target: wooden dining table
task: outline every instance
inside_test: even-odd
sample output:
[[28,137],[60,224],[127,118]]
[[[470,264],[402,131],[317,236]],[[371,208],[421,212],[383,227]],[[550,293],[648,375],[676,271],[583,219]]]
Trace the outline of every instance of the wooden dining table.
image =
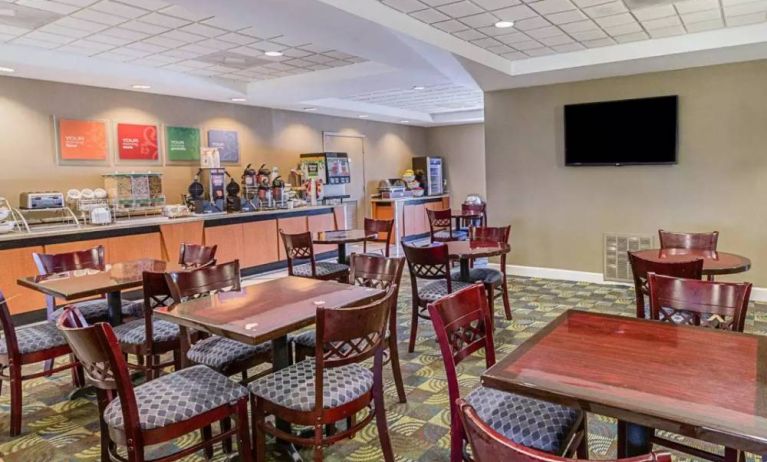
[[373,240],[377,238],[377,233],[369,233],[361,229],[351,229],[347,230],[342,230],[322,231],[315,234],[313,241],[314,244],[333,244],[337,245],[337,261],[341,264],[346,264],[347,254],[347,244],[363,242],[369,240]]
[[501,242],[478,240],[465,240],[463,241],[452,241],[446,242],[450,259],[459,261],[460,269],[460,273],[459,280],[463,282],[475,282],[470,280],[470,265],[472,260],[479,258],[487,258],[501,255],[510,252],[510,245],[506,243]]
[[686,261],[697,258],[703,258],[703,274],[709,276],[741,273],[749,270],[751,266],[751,262],[749,258],[736,254],[711,250],[669,248],[665,249],[651,249],[632,252],[635,255],[642,259],[652,261],[658,263],[664,263]]
[[[317,307],[340,308],[368,303],[384,295],[382,290],[313,279],[289,276],[248,286],[239,291],[225,292],[155,309],[155,317],[180,325],[181,331],[182,366],[187,365],[186,354],[189,348],[189,329],[194,329],[253,345],[272,342],[272,366],[275,371],[288,367],[291,363],[288,334],[314,324]],[[293,446],[283,442],[280,447],[295,460],[301,460]],[[290,433],[291,427],[288,422],[278,422],[277,427]]]
[[767,454],[767,337],[611,315],[569,310],[558,317],[483,374],[481,379],[484,386],[548,401],[619,419],[618,457],[628,457],[648,453],[652,448],[651,438],[657,429],[755,454]]

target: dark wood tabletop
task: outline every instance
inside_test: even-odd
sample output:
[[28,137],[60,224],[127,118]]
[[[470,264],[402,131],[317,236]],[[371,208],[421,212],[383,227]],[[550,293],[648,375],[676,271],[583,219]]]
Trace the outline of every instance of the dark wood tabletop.
[[317,306],[344,307],[367,303],[383,295],[384,291],[334,282],[289,276],[245,287],[242,291],[220,293],[215,295],[156,309],[155,314],[158,318],[191,328],[233,339],[244,343],[257,344],[277,338],[314,323]]
[[749,258],[735,254],[723,252],[707,250],[668,248],[670,249],[652,249],[633,252],[634,254],[643,259],[658,262],[665,262],[686,261],[696,258],[704,258],[703,275],[716,275],[733,274],[748,271],[751,266],[751,262]]
[[486,386],[550,401],[623,420],[631,423],[660,429],[754,453],[767,453],[767,337],[609,315],[570,310],[560,316],[483,374],[482,383]]
[[470,240],[452,241],[446,242],[449,254],[451,259],[464,260],[475,258],[491,257],[501,255],[510,251],[510,246],[506,243],[492,241]]
[[463,218],[467,219],[478,218],[483,218],[484,216],[482,212],[474,210],[468,210],[464,211],[456,210],[451,211],[453,218]]
[[183,269],[180,264],[151,259],[132,260],[111,265],[106,265],[103,270],[78,270],[52,274],[43,276],[32,276],[19,279],[17,283],[22,286],[65,300],[73,300],[140,287],[142,283],[142,273],[146,271],[153,272],[178,271]]
[[344,230],[324,231],[316,233],[313,242],[317,244],[342,244],[358,242],[362,242],[368,240],[376,239],[377,235],[376,233],[367,233],[361,229],[350,229],[348,230]]

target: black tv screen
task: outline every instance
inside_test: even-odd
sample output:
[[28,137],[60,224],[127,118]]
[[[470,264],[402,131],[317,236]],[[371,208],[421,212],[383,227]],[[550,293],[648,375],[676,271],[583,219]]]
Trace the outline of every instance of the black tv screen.
[[568,105],[564,107],[565,121],[565,163],[571,166],[602,165],[673,164],[677,162],[677,120],[678,96],[664,96],[649,98]]

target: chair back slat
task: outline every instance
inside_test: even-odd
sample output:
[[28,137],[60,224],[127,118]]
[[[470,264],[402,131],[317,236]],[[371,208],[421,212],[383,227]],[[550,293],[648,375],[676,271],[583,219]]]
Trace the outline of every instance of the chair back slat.
[[733,283],[685,279],[650,273],[648,279],[651,313],[652,319],[676,323],[743,332],[752,287],[752,283]]
[[165,274],[166,283],[173,298],[177,303],[189,299],[197,298],[219,292],[236,291],[241,290],[241,282],[239,260],[235,260],[231,262],[212,266],[207,266],[189,271],[174,272]]
[[450,268],[448,246],[443,243],[433,243],[429,245],[420,247],[407,244],[403,244],[403,249],[407,260],[411,278],[416,278],[434,280],[443,279],[447,278],[449,283]]
[[[494,462],[498,461],[511,462],[579,462],[579,460],[562,457],[530,448],[514,442],[497,432],[483,421],[472,406],[461,399],[458,403],[462,423],[471,447],[473,460],[477,462]],[[648,453],[650,454],[635,457],[620,459],[610,462],[671,462],[671,455],[667,453]]]
[[[464,213],[474,213],[482,215],[482,225],[487,226],[487,203],[462,203],[461,206],[461,211]],[[464,225],[467,222],[471,223],[476,220],[472,219],[464,219]]]
[[194,244],[182,243],[180,244],[179,259],[179,264],[190,268],[206,266],[215,264],[215,257],[218,245],[208,246]]
[[405,259],[401,257],[391,258],[373,254],[355,254],[350,255],[350,268],[349,283],[358,286],[375,288],[386,290],[393,284],[399,285],[404,267]]
[[84,269],[92,269],[103,270],[105,266],[105,251],[103,246],[101,245],[87,250],[55,254],[33,253],[33,259],[40,275],[45,275]]
[[279,231],[284,247],[288,265],[288,274],[292,276],[295,264],[295,260],[309,260],[311,267],[311,271],[312,277],[316,277],[316,263],[311,232],[306,232],[294,234],[287,234],[281,228]]
[[637,308],[637,317],[644,319],[645,315],[644,311],[645,307],[644,295],[649,295],[649,290],[647,284],[647,278],[649,273],[653,273],[689,279],[702,279],[703,262],[703,258],[697,258],[685,261],[663,262],[657,262],[644,259],[638,256],[633,252],[628,252],[634,282]]
[[660,244],[662,249],[672,248],[685,249],[708,250],[716,251],[717,247],[719,233],[718,231],[699,233],[691,233],[666,231],[661,229],[659,233]]
[[7,302],[2,292],[0,292],[0,325],[4,334],[4,340],[6,344],[9,359],[13,358],[14,359],[18,357],[20,353],[14,324],[8,306]]
[[509,241],[511,226],[505,226],[501,227],[469,227],[469,240],[505,243],[509,243]]
[[[366,218],[364,220],[364,228],[365,234],[381,233],[385,233],[385,237],[383,240],[376,238],[376,241],[383,241],[386,246],[384,250],[384,255],[389,258],[390,252],[392,231],[394,223],[393,219],[389,220]],[[363,241],[363,252],[367,252],[367,241]]]
[[427,215],[428,219],[432,232],[444,229],[451,229],[452,225],[452,212],[450,209],[438,210],[427,209]]

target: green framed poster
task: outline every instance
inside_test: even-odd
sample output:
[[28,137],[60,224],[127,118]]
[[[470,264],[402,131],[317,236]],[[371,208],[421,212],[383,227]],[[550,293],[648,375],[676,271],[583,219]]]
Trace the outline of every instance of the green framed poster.
[[200,149],[201,145],[200,130],[197,128],[186,127],[166,126],[166,144],[167,160],[170,162],[180,162],[184,163],[193,162],[199,162],[200,158]]

